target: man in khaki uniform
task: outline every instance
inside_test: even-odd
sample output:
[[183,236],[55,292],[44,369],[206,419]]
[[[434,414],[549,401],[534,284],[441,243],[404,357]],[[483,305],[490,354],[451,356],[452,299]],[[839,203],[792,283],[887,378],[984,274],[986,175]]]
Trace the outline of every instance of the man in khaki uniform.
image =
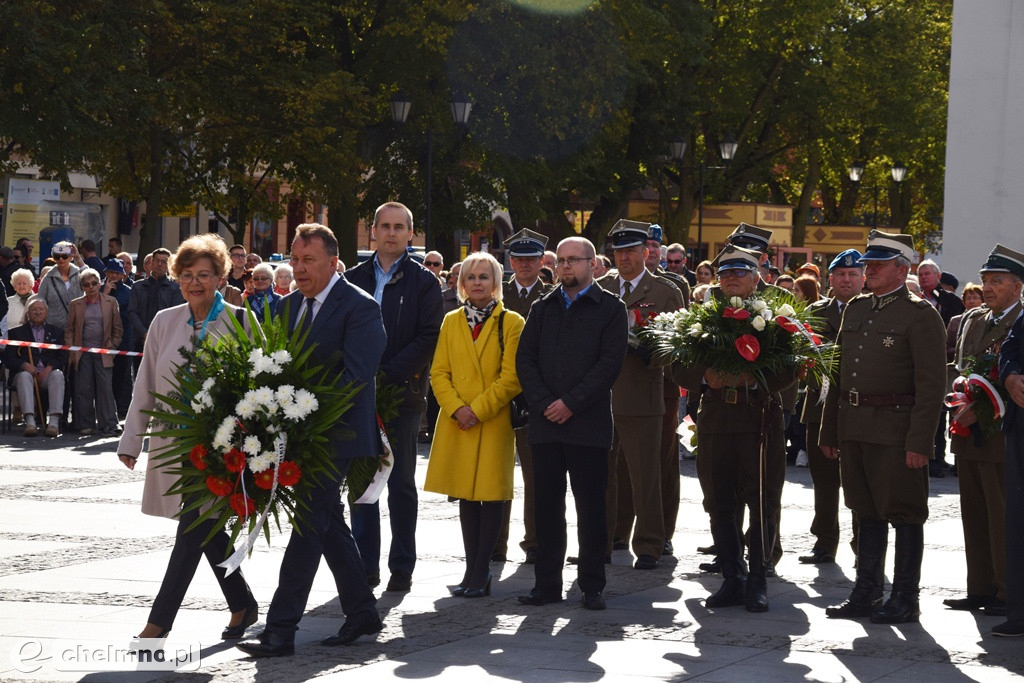
[[[526,319],[534,302],[553,288],[539,279],[541,262],[548,239],[545,235],[523,228],[504,242],[514,274],[503,286],[503,304],[506,309],[516,312]],[[520,546],[526,554],[525,564],[533,564],[536,560],[536,533],[534,509],[534,484],[532,451],[528,440],[529,428],[525,426],[515,430],[516,452],[520,464],[524,485],[524,520],[525,534]],[[496,561],[506,560],[510,524],[511,500],[506,505],[505,519],[492,558]]]
[[[747,372],[734,377],[701,365],[686,367],[677,363],[671,368],[674,380],[692,390],[705,384],[697,419],[698,459],[705,509],[710,515],[712,533],[724,581],[720,589],[705,601],[709,608],[743,605],[751,612],[764,612],[769,610],[766,581],[776,536],[775,513],[779,508],[785,469],[785,455],[781,443],[784,434],[780,390],[796,381],[796,368],[767,375],[765,389],[758,387]],[[715,259],[723,297],[748,298],[756,293],[760,280],[757,269],[761,254],[728,244]],[[749,549],[749,573],[743,560],[741,522],[744,508],[749,508],[750,520]],[[767,447],[762,451],[762,439],[767,439]]]
[[[857,515],[859,522],[857,579],[850,597],[840,605],[826,609],[829,618],[869,617],[873,623],[916,623],[920,614],[918,598],[923,547],[923,526],[928,514],[928,462],[934,448],[934,437],[945,391],[945,333],[940,316],[927,302],[909,293],[905,284],[911,261],[916,257],[912,236],[871,231],[863,260],[866,264],[866,285],[873,294],[854,297],[844,311],[838,340],[841,350],[839,381],[827,396],[819,438],[820,447],[827,457],[839,457],[845,502]],[[895,527],[896,536],[893,586],[889,599],[881,606],[889,523]]]
[[[618,489],[616,472],[619,459],[624,459],[628,468],[636,519],[632,542],[636,569],[654,569],[664,548],[665,534],[661,494],[660,456],[661,448],[660,427],[665,408],[663,395],[664,375],[662,366],[650,364],[650,352],[631,335],[630,348],[612,391],[612,405],[615,428],[614,444],[609,454],[609,473],[607,506],[609,547],[615,527]],[[682,295],[676,287],[666,280],[654,276],[645,269],[649,224],[635,221],[619,220],[609,233],[608,242],[614,253],[617,271],[598,280],[601,287],[620,296],[628,309],[630,326],[634,330],[659,313],[675,311],[683,307]]]
[[[951,436],[951,450],[956,455],[967,566],[967,595],[963,598],[945,599],[944,604],[955,610],[982,610],[990,616],[1006,616],[1006,484],[1005,479],[1006,441],[1002,431],[986,437],[977,426],[977,419],[971,406],[963,406],[950,419],[972,429],[971,437]],[[996,354],[1021,311],[1020,300],[1024,275],[1024,255],[998,244],[980,271],[985,305],[971,310],[963,315],[957,342],[954,362],[950,367],[952,378],[970,364],[970,358],[987,353]],[[989,378],[995,386],[1000,381]]]
[[[834,563],[840,535],[839,514],[840,472],[838,459],[827,458],[818,445],[823,405],[819,385],[808,380],[805,400],[801,420],[807,427],[806,441],[809,467],[814,489],[814,515],[810,529],[816,540],[810,554],[798,557],[800,562],[806,564]],[[829,265],[830,281],[833,297],[816,302],[809,307],[811,314],[821,319],[822,325],[815,331],[825,339],[833,342],[839,334],[842,311],[852,298],[862,292],[864,281],[864,265],[860,262],[861,254],[857,249],[850,249],[838,255]],[[857,549],[856,538],[857,524],[854,514],[854,536],[852,547],[855,553]]]

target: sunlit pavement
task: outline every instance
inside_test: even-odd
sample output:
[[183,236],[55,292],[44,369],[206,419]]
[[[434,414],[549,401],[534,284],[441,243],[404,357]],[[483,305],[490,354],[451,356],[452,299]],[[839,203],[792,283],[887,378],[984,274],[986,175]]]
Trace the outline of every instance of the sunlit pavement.
[[[637,680],[766,681],[1002,681],[1024,675],[1024,639],[997,639],[987,632],[1002,619],[944,609],[941,599],[962,594],[966,582],[956,478],[932,479],[931,517],[927,525],[921,623],[895,627],[825,619],[824,608],[847,597],[853,575],[847,515],[837,564],[818,567],[798,564],[796,557],[811,549],[812,494],[808,469],[788,468],[781,536],[786,553],[769,585],[770,612],[754,615],[739,607],[707,611],[702,601],[721,579],[699,572],[696,546],[711,544],[691,460],[683,463],[683,499],[674,541],[677,554],[653,571],[633,571],[628,551],[616,551],[608,571],[607,611],[583,611],[572,567],[566,569],[567,601],[539,608],[520,606],[515,597],[530,590],[534,574],[516,543],[521,536],[522,502],[515,503],[509,562],[494,565],[493,596],[475,601],[450,597],[447,588],[462,578],[461,541],[456,505],[435,494],[421,493],[418,532],[419,558],[411,593],[391,594],[377,589],[385,631],[347,647],[326,648],[318,641],[336,632],[342,621],[331,573],[322,565],[296,639],[296,656],[255,662],[218,637],[229,615],[209,566],[201,564],[167,644],[193,643],[200,656],[196,673],[152,671],[101,672],[102,663],[75,666],[52,658],[58,644],[85,642],[125,647],[143,625],[166,566],[175,527],[171,521],[144,516],[138,508],[144,474],[126,470],[114,457],[115,440],[66,435],[53,439],[0,435],[0,679],[127,681],[193,680],[365,680],[408,679],[551,681]],[[248,632],[257,635],[275,587],[286,538],[276,533],[269,548],[262,538],[242,568],[261,605],[261,622]],[[419,481],[425,476],[427,446],[420,446]],[[570,554],[575,554],[574,527],[570,528]]]

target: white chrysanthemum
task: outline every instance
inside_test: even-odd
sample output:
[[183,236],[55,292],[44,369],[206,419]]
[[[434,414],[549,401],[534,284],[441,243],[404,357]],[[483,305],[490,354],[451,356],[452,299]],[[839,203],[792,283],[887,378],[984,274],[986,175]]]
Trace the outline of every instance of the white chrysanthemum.
[[318,409],[319,404],[314,394],[304,389],[300,389],[296,392],[295,399],[295,406],[300,418],[304,418]]
[[274,390],[268,387],[260,387],[253,392],[253,400],[258,404],[270,408],[276,403]]
[[289,363],[292,359],[291,354],[286,350],[281,350],[274,352],[271,356],[275,363],[280,364]]
[[276,390],[275,394],[277,403],[282,406],[290,405],[294,400],[295,388],[291,385],[282,385]]
[[300,408],[293,402],[282,407],[282,412],[285,418],[294,422],[299,420],[304,417]]
[[764,318],[758,316],[754,316],[751,320],[751,324],[754,329],[758,331],[764,331],[766,324]]
[[216,450],[225,451],[231,447],[231,441],[235,428],[236,416],[229,416],[224,418],[221,424],[216,431],[212,445]]
[[257,455],[261,449],[261,444],[258,437],[254,435],[249,435],[244,438],[242,445],[242,451],[249,455]]
[[729,303],[731,307],[738,308],[743,306],[743,299],[737,296],[735,296],[730,298]]
[[243,419],[248,419],[255,415],[258,406],[247,394],[235,405],[235,410],[239,417]]
[[276,455],[272,452],[267,451],[254,455],[246,460],[250,470],[256,473],[262,472],[266,470],[276,463]]
[[777,309],[777,314],[782,316],[789,317],[795,315],[795,311],[791,305],[786,303],[781,306]]

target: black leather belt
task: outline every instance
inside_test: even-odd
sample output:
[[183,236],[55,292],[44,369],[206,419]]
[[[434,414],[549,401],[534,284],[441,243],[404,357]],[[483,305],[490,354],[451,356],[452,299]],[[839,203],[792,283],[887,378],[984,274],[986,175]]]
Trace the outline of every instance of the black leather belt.
[[724,403],[732,405],[739,404],[753,404],[762,403],[770,400],[771,395],[763,393],[758,389],[753,387],[747,388],[735,388],[729,387],[720,389],[705,388],[704,396],[719,400]]

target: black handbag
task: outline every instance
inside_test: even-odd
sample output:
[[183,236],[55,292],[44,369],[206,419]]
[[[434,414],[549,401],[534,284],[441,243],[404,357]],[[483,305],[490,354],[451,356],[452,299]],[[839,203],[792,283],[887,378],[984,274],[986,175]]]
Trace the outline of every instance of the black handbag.
[[[529,419],[529,408],[524,394],[521,392],[510,401],[510,419],[512,427],[516,429],[527,426]],[[502,359],[505,351],[503,328],[503,321],[505,313],[504,310],[499,314],[498,325],[499,342]]]

